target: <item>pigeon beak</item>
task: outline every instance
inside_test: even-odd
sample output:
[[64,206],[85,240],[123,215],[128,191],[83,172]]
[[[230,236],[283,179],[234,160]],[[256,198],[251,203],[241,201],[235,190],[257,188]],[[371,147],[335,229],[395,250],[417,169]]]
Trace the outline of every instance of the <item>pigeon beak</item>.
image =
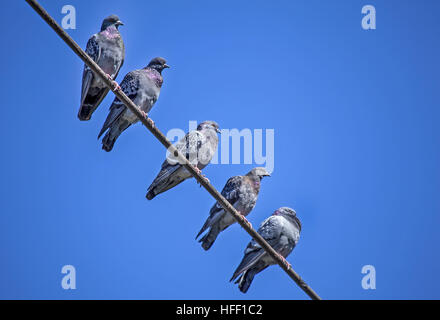
[[124,23],[122,21],[118,20],[116,24],[119,26],[122,25],[123,27]]
[[221,130],[218,128],[216,128],[216,132],[219,133],[221,133]]
[[164,68],[170,68],[170,66],[166,64],[164,64]]

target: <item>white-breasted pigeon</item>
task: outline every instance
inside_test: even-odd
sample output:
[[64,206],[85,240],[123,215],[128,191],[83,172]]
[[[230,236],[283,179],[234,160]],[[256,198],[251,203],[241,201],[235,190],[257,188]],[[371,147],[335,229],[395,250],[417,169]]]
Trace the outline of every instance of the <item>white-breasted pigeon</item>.
[[[217,134],[220,132],[218,124],[213,121],[206,121],[199,124],[197,129],[186,134],[175,146],[190,162],[199,172],[208,165],[217,150],[218,142],[218,138]],[[145,197],[150,200],[159,194],[168,190],[179,184],[192,176],[184,166],[175,158],[170,154],[163,163],[159,173],[150,186]]]
[[[293,209],[286,207],[282,207],[277,210],[268,218],[263,222],[258,230],[258,232],[272,247],[282,258],[287,257],[295,247],[300,237],[301,227],[301,223]],[[244,253],[244,256],[240,264],[234,273],[230,281],[234,280],[238,277],[237,281],[240,291],[246,293],[255,275],[271,265],[276,263],[261,247],[254,239],[248,245]]]

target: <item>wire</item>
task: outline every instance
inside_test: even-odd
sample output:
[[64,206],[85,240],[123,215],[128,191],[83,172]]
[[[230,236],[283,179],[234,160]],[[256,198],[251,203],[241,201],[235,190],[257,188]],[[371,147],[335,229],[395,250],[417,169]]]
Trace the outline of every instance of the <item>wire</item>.
[[268,244],[261,235],[258,234],[252,227],[248,220],[235,209],[210,183],[209,180],[200,173],[193,166],[156,127],[149,118],[144,117],[142,112],[124,93],[121,89],[114,85],[114,82],[108,78],[106,73],[97,65],[59,25],[37,1],[33,0],[25,0],[66,43],[92,70],[114,93],[124,104],[130,111],[132,111],[147,128],[169,151],[195,178],[221,205],[227,211],[231,214],[234,218],[247,232],[280,266],[296,283],[309,297],[315,300],[321,300],[317,293],[305,283],[299,275],[292,269],[291,265]]

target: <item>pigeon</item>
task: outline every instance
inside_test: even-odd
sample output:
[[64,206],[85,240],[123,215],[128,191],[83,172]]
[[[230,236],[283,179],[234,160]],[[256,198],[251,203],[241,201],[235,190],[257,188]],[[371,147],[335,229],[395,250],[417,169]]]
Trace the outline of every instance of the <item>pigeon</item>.
[[[260,183],[263,177],[271,175],[262,167],[256,167],[244,176],[236,176],[232,177],[228,180],[221,193],[235,208],[242,215],[247,216],[253,209],[256,203],[260,189]],[[210,211],[210,215],[203,226],[199,233],[197,234],[196,239],[206,230],[209,228],[211,229],[198,241],[202,243],[203,249],[208,250],[210,249],[220,232],[224,230],[231,225],[236,222],[232,215],[225,211],[217,201]]]
[[[145,119],[149,112],[159,97],[160,92],[163,82],[162,71],[170,66],[166,65],[166,60],[160,57],[155,57],[145,68],[129,72],[124,78],[120,85],[122,90],[141,110]],[[136,123],[139,120],[116,96],[110,108],[109,113],[99,134],[98,140],[106,130],[107,132],[102,141],[102,149],[108,152],[112,150],[114,144],[119,135],[132,124]]]
[[[272,247],[280,255],[283,260],[287,257],[296,245],[300,237],[301,227],[301,223],[293,209],[286,207],[282,207],[277,210],[268,218],[263,222],[258,230],[258,232]],[[271,265],[276,263],[261,247],[254,239],[248,245],[244,253],[244,256],[240,264],[234,273],[230,281],[232,281],[239,277],[235,283],[237,283],[241,292],[246,293],[250,286],[255,275]]]
[[[197,129],[186,134],[175,146],[190,162],[200,174],[202,169],[208,165],[217,149],[218,143],[218,138],[217,133],[220,133],[219,127],[217,123],[213,121],[206,121],[199,124]],[[155,196],[168,190],[179,184],[192,176],[184,166],[177,159],[173,159],[171,153],[161,166],[161,170],[148,189],[146,196],[147,200],[152,200]]]
[[[116,78],[123,64],[125,55],[125,50],[123,41],[118,29],[119,26],[123,24],[116,15],[111,15],[103,21],[100,32],[92,36],[88,41],[86,48],[86,52],[90,57],[107,75],[112,81]],[[81,121],[90,120],[93,113],[108,93],[109,89],[101,79],[93,73],[91,69],[86,64],[84,67],[82,82],[81,101],[80,110],[79,108],[78,117]]]

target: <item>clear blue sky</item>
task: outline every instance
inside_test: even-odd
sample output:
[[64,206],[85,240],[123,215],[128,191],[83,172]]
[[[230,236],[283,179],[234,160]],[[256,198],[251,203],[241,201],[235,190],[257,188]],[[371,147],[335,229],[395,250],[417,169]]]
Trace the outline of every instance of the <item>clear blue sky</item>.
[[[162,93],[150,116],[164,133],[173,128],[187,129],[189,120],[216,120],[222,128],[275,128],[275,168],[272,177],[263,181],[259,200],[249,219],[256,226],[281,205],[295,208],[304,226],[299,244],[288,258],[293,267],[324,299],[438,299],[440,201],[439,104],[440,45],[439,1],[242,1],[45,1],[41,2],[59,23],[62,19],[61,6],[67,3],[77,7],[77,29],[68,32],[82,47],[100,27],[103,17],[116,12],[125,23],[121,30],[126,46],[126,60],[118,80],[130,70],[144,67],[153,56],[165,56],[172,68],[165,71]],[[24,1],[1,1],[0,22],[3,32],[1,80],[3,122],[0,128],[1,161],[0,204],[0,298],[118,299],[304,299],[308,297],[275,265],[257,276],[246,296],[228,282],[250,238],[237,224],[223,233],[208,253],[193,239],[206,218],[214,200],[191,179],[149,202],[143,197],[166,154],[162,146],[139,124],[124,132],[110,154],[102,151],[97,136],[114,95],[110,93],[88,123],[77,120],[83,64]],[[220,190],[229,176],[246,173],[253,165],[209,165],[204,172]],[[377,6],[377,31],[364,31],[361,27],[361,7],[367,3]],[[378,289],[366,291],[361,288],[361,267],[368,264],[376,266]],[[77,273],[77,290],[61,289],[62,265],[75,265]]]

